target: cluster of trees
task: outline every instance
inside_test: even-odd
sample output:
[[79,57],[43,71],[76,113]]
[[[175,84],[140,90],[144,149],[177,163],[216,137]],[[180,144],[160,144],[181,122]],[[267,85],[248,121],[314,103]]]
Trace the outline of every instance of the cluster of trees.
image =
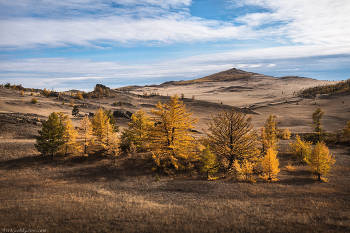
[[350,79],[343,81],[336,84],[319,86],[310,88],[307,89],[302,91],[300,95],[303,97],[313,97],[317,95],[315,94],[324,94],[343,93],[349,93],[350,91]]
[[[129,152],[134,155],[141,151],[151,154],[150,158],[154,161],[154,170],[159,169],[168,172],[184,169],[192,169],[198,163],[201,171],[206,173],[208,179],[217,179],[214,174],[220,171],[233,174],[235,178],[254,182],[253,174],[258,173],[262,179],[271,182],[277,179],[277,175],[280,171],[278,157],[278,142],[281,138],[287,140],[290,136],[290,131],[278,128],[278,122],[275,115],[270,115],[259,133],[253,129],[252,118],[234,109],[223,111],[216,116],[212,116],[212,121],[208,122],[208,128],[205,132],[206,136],[201,138],[195,138],[193,128],[198,119],[192,117],[193,113],[189,111],[177,95],[171,97],[170,102],[163,104],[159,102],[151,112],[154,116],[150,116],[142,109],[132,115],[130,123],[121,133],[119,138],[117,134],[118,128],[115,124],[115,120],[111,111],[99,109],[91,120],[85,116],[76,132],[67,115],[60,113],[52,113],[47,121],[43,122],[43,128],[39,133],[36,147],[42,154],[54,156],[55,152],[59,151],[63,154],[78,153],[87,156],[93,151],[100,150],[102,154],[110,156],[115,159],[121,151],[121,147],[129,148]],[[327,174],[334,160],[324,143],[320,142],[311,151],[311,143],[303,142],[298,135],[296,142],[291,144],[291,152],[310,165],[310,170],[319,176]]]
[[40,153],[45,156],[49,155],[52,159],[56,153],[66,156],[70,154],[76,154],[80,153],[85,156],[86,156],[93,151],[104,149],[103,153],[106,155],[112,154],[117,157],[119,146],[119,140],[117,134],[118,130],[118,126],[115,125],[116,122],[110,110],[103,110],[100,108],[95,114],[91,121],[87,115],[81,121],[80,125],[76,131],[68,115],[61,112],[54,112],[49,115],[48,119],[42,123],[42,130],[37,131],[39,134],[36,138],[36,144],[35,146]]

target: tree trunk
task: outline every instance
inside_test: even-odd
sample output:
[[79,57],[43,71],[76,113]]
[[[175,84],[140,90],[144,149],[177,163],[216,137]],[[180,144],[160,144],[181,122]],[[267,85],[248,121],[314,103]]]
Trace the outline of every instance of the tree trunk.
[[322,174],[318,173],[318,181],[321,181],[321,177],[319,176]]

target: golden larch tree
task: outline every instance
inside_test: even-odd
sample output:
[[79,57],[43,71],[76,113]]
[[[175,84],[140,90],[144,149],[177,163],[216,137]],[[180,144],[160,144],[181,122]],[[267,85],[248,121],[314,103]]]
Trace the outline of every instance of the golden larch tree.
[[78,145],[76,140],[78,136],[78,134],[73,125],[71,120],[67,114],[66,116],[63,112],[59,112],[60,122],[60,123],[63,127],[64,130],[63,139],[65,143],[64,144],[62,149],[66,157],[69,153],[70,152],[77,152],[79,149],[79,145]]
[[237,160],[241,162],[245,159],[249,159],[251,161],[255,161],[259,155],[259,152],[256,148],[257,142],[257,138],[256,131],[253,130],[253,126],[251,123],[251,117],[246,117],[246,115],[232,108],[231,110],[227,111],[223,111],[219,113],[217,117],[212,116],[213,121],[207,123],[208,127],[208,131],[204,131],[207,135],[207,140],[206,140],[213,152],[217,155],[220,160],[226,160],[228,163],[222,162],[220,163],[224,166],[226,166],[225,169],[229,169],[232,165],[235,160]]
[[241,177],[242,173],[242,169],[240,163],[239,164],[238,160],[234,160],[234,161],[230,169],[230,172],[233,173],[235,179],[239,179]]
[[118,136],[117,133],[114,132],[113,127],[109,122],[108,120],[107,122],[104,129],[103,130],[103,134],[101,142],[101,146],[102,146],[104,150],[103,154],[106,156],[112,156],[114,159],[114,164],[116,164],[116,157],[120,154],[120,150],[119,145],[120,147],[120,141]]
[[[335,157],[330,153],[328,148],[325,144],[324,142],[317,142],[317,143],[312,151],[309,161],[309,170],[313,173],[315,173],[318,177],[318,181],[321,181],[321,175],[328,175],[332,165],[335,163]],[[323,180],[327,181],[327,178]]]
[[280,170],[279,167],[279,162],[276,156],[277,156],[277,153],[271,146],[267,151],[265,155],[262,160],[262,164],[263,170],[262,168],[263,174],[259,176],[263,179],[263,180],[272,182],[273,181],[277,180],[276,176]]
[[83,99],[83,98],[82,94],[78,91],[76,97],[78,99]]
[[122,139],[125,143],[125,144],[129,146],[130,146],[132,142],[136,147],[139,152],[147,147],[148,137],[151,128],[154,124],[151,120],[150,116],[147,115],[146,112],[141,109],[132,115],[130,123],[128,123],[128,128],[125,128],[122,133]]
[[255,182],[252,176],[253,172],[254,164],[248,160],[246,159],[244,159],[241,166],[241,173],[245,178],[246,181]]
[[275,149],[273,150],[277,150],[278,139],[277,134],[278,130],[277,125],[278,123],[276,119],[277,117],[274,115],[272,115],[270,114],[264,126],[264,136],[266,137],[264,141],[266,142],[266,145],[263,146],[264,150],[265,151],[261,151],[264,153],[271,147]]
[[192,135],[191,129],[194,128],[193,124],[199,120],[191,117],[193,113],[188,111],[182,101],[179,101],[178,95],[171,96],[171,97],[170,103],[162,104],[159,102],[156,106],[157,109],[152,109],[151,111],[155,116],[153,119],[154,125],[151,130],[149,135],[150,141],[150,147],[153,152],[153,158],[157,166],[162,168],[167,171],[172,167],[176,169],[182,169],[190,166],[192,161],[199,158],[195,152],[196,147],[195,140]]
[[103,149],[105,150],[103,154],[106,155],[107,155],[110,153],[106,151],[111,147],[111,139],[114,132],[113,133],[113,128],[111,124],[107,121],[104,127],[103,129],[102,127],[102,133],[101,142],[100,142]]
[[93,146],[94,141],[93,132],[93,128],[88,116],[85,116],[81,121],[79,129],[80,135],[80,137],[83,143],[84,149],[84,156],[88,156],[88,147]]
[[217,172],[219,168],[219,164],[217,163],[215,154],[212,153],[208,145],[202,152],[200,158],[201,168],[200,166],[201,171],[205,172],[208,180],[211,179],[211,175]]
[[95,113],[93,118],[92,120],[93,132],[96,137],[96,141],[97,139],[100,143],[104,136],[104,131],[106,127],[107,122],[109,122],[109,118],[108,117],[104,112],[102,108],[99,108]]
[[293,155],[298,158],[303,162],[308,163],[311,153],[312,150],[311,145],[312,143],[301,140],[300,136],[296,134],[296,138],[295,142],[291,142],[289,145],[290,148],[289,151]]

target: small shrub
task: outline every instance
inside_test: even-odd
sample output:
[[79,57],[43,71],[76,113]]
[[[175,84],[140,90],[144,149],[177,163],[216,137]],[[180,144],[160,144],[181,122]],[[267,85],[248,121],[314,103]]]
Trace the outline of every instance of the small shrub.
[[33,92],[32,94],[31,92],[31,96],[34,96]]
[[156,182],[160,181],[160,176],[159,178],[158,174],[156,174],[155,179]]
[[31,101],[31,103],[36,104],[38,102],[36,98],[34,96]]
[[62,105],[65,105],[65,103],[66,102],[62,101]]
[[291,161],[288,161],[288,165],[286,166],[285,170],[291,172],[296,171],[296,168],[293,166]]

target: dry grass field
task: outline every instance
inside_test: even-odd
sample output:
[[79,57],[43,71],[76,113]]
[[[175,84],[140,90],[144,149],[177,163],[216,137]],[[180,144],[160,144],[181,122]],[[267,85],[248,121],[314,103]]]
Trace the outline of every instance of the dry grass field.
[[[34,105],[28,102],[32,97],[28,91],[22,97],[17,90],[0,89],[0,230],[19,229],[44,229],[48,232],[350,232],[350,148],[343,145],[330,146],[330,151],[337,159],[332,168],[328,183],[314,181],[306,165],[291,157],[288,151],[288,144],[294,139],[280,141],[278,157],[281,169],[277,182],[265,183],[256,176],[257,183],[247,183],[235,180],[228,176],[215,181],[207,181],[204,174],[197,172],[181,172],[171,175],[159,173],[160,181],[155,181],[155,173],[151,171],[152,165],[150,161],[132,159],[125,153],[120,156],[115,166],[111,159],[98,156],[91,156],[86,159],[79,156],[51,159],[43,158],[34,147],[37,130],[41,128],[40,120],[46,119],[52,111],[62,111],[70,116],[73,109],[55,98],[37,97],[38,103]],[[240,81],[229,82],[160,88],[156,91],[163,95],[149,98],[137,98],[138,91],[131,93],[116,92],[116,98],[74,100],[75,104],[84,105],[79,111],[83,114],[96,111],[99,106],[113,110],[121,108],[112,103],[123,101],[125,109],[134,112],[142,107],[147,111],[159,101],[163,102],[168,101],[168,95],[185,93],[185,103],[199,120],[195,127],[200,137],[206,122],[211,119],[210,115],[235,106],[249,112],[257,129],[262,126],[269,114],[277,114],[277,119],[282,121],[281,127],[288,127],[293,134],[311,132],[311,127],[305,122],[311,120],[311,114],[318,106],[326,112],[323,121],[324,129],[330,132],[339,132],[350,118],[350,96],[339,95],[330,97],[318,96],[314,99],[305,99],[295,96],[294,92],[307,87],[315,86],[325,82],[308,79],[288,80],[257,76],[257,80],[247,83]],[[297,171],[289,172],[284,170],[288,161],[292,161]],[[128,120],[119,118],[118,123],[122,128],[126,126]],[[72,117],[73,123],[78,127],[80,119]],[[139,93],[149,90],[144,87]],[[238,91],[220,91],[216,90],[240,90]],[[195,100],[191,100],[191,95],[195,95]],[[240,88],[244,84],[247,88]]]

